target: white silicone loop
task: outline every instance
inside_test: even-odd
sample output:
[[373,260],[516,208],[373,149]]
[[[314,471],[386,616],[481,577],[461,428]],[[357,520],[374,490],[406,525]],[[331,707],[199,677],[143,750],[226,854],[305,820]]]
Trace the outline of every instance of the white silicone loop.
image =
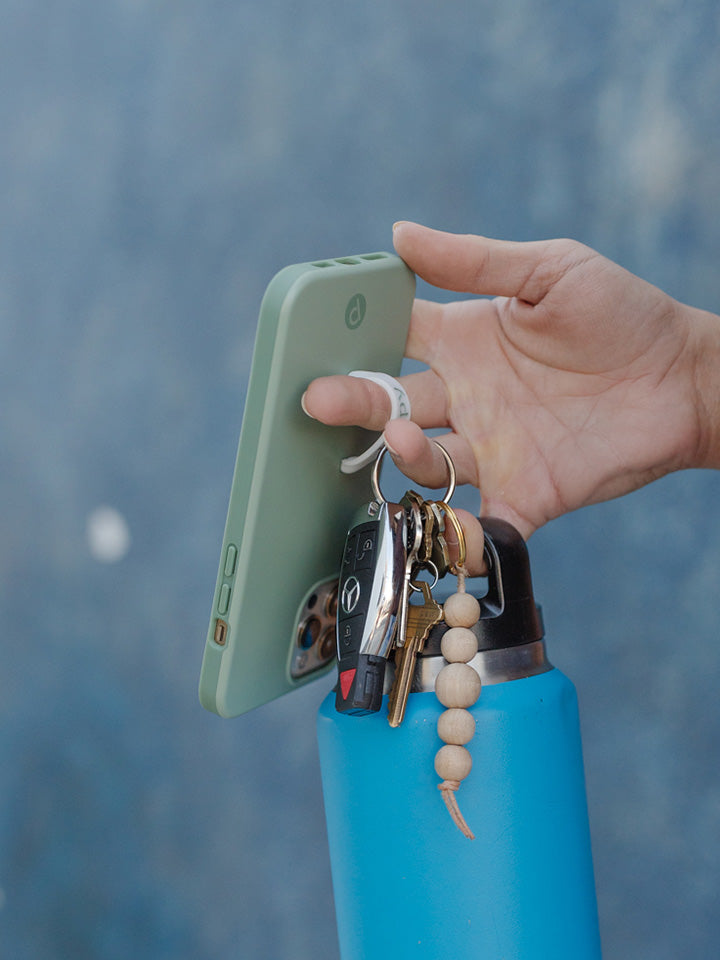
[[[349,376],[370,380],[383,388],[391,400],[391,411],[388,419],[411,419],[411,405],[407,393],[399,381],[387,374],[380,372],[358,370],[350,372]],[[341,473],[350,474],[357,472],[372,462],[384,445],[382,434],[369,449],[357,456],[344,458],[341,462],[340,467]]]

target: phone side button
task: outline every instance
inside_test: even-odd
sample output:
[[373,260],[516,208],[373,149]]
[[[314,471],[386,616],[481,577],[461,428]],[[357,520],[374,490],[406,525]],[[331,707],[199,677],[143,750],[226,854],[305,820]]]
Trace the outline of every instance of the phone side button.
[[227,548],[224,570],[225,577],[230,577],[234,574],[237,557],[237,547],[233,544],[229,544]]
[[218,611],[220,615],[224,615],[227,613],[229,606],[230,592],[230,586],[227,584],[223,584],[220,593],[218,603]]

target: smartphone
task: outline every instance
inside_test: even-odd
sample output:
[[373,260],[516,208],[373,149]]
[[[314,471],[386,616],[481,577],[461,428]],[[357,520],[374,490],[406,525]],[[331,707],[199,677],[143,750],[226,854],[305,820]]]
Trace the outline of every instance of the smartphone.
[[263,297],[216,584],[199,685],[201,705],[224,717],[236,717],[324,673],[335,662],[335,628],[338,578],[347,530],[359,505],[372,499],[369,466],[351,476],[340,472],[340,461],[369,447],[377,435],[354,427],[328,427],[310,419],[301,409],[301,398],[312,378],[366,368],[398,376],[403,358],[415,289],[415,276],[399,257],[384,251],[288,266],[272,279]]

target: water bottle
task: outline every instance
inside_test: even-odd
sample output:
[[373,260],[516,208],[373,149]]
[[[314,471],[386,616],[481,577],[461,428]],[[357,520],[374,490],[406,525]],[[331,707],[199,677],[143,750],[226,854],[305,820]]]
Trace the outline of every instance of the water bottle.
[[456,794],[459,807],[476,839],[467,839],[455,826],[442,799],[433,762],[440,743],[435,726],[443,709],[434,694],[434,679],[445,662],[440,653],[441,623],[431,632],[418,665],[403,724],[394,730],[387,724],[386,710],[360,717],[336,712],[334,692],[328,695],[318,713],[318,736],[341,960],[374,960],[416,958],[459,960],[599,960],[601,955],[577,703],[574,685],[547,660],[541,614],[534,601],[527,548],[518,532],[504,520],[483,519],[489,575],[477,630],[479,651],[472,663],[484,685],[473,711],[477,732],[468,745],[474,766]]

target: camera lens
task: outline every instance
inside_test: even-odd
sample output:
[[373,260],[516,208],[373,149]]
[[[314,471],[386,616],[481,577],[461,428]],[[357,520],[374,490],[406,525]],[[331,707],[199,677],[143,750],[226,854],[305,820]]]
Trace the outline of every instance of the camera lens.
[[300,626],[298,633],[298,644],[302,649],[307,650],[311,648],[317,639],[320,633],[321,625],[320,621],[317,617],[311,616]]
[[334,628],[328,628],[324,633],[321,639],[319,651],[319,656],[322,661],[329,661],[336,654],[336,640]]

